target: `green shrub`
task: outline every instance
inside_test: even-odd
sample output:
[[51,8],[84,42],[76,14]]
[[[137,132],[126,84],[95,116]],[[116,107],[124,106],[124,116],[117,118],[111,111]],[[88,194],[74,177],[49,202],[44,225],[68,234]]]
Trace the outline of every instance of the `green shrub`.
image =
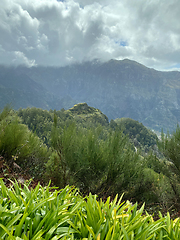
[[14,166],[14,162],[19,165],[25,170],[33,177],[34,176],[39,177],[43,174],[44,164],[48,157],[48,152],[47,148],[36,135],[31,132],[26,125],[22,124],[19,118],[12,110],[6,107],[0,114],[0,157],[1,155],[12,170]]

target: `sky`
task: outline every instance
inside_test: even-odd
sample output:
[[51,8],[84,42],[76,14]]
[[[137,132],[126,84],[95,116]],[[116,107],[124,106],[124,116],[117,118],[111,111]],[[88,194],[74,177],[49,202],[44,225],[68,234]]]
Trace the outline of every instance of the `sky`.
[[113,59],[121,60],[127,58],[143,64],[148,67],[160,70],[180,70],[180,0],[101,0],[97,1],[89,0],[7,0],[0,0],[0,64],[7,65],[25,65],[30,67],[39,65],[48,66],[63,66],[74,63],[79,63],[96,59],[104,62]]

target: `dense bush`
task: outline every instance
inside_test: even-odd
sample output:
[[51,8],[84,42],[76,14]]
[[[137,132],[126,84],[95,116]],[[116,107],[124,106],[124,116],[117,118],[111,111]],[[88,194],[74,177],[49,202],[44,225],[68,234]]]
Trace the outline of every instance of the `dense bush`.
[[43,174],[44,164],[48,157],[48,149],[37,136],[30,131],[26,125],[22,124],[19,118],[12,109],[6,107],[0,114],[0,155],[12,170],[14,167],[14,163],[18,164],[21,167],[33,176],[39,177],[41,178]]
[[[75,184],[82,189],[86,191],[95,187],[95,183],[97,183],[102,177],[104,175],[105,163],[103,160],[103,147],[102,149],[103,142],[98,138],[101,131],[95,131],[82,128],[76,126],[75,123],[70,124],[70,125],[63,128],[57,128],[55,125],[52,131],[51,146],[55,152],[50,159],[47,164],[47,172],[50,178],[56,176],[56,185],[59,180],[59,186],[64,186],[70,183]],[[56,167],[58,164],[58,168]]]
[[22,119],[22,123],[27,125],[30,130],[37,134],[37,136],[41,138],[44,142],[44,143],[48,144],[48,140],[50,136],[51,131],[53,124],[53,114],[48,111],[33,107],[34,108],[19,109],[17,113],[20,118]]
[[86,193],[90,191],[95,193],[95,192],[106,196],[110,194],[113,195],[117,192],[121,193],[125,191],[126,193],[133,192],[137,183],[142,170],[143,164],[142,159],[139,154],[130,143],[127,137],[121,131],[115,131],[103,132],[102,128],[90,129],[86,129],[78,127],[73,123],[67,127],[61,128],[54,127],[52,133],[51,145],[54,152],[47,164],[47,176],[58,186],[63,187],[69,184],[74,184],[79,187],[82,191]]
[[179,201],[180,199],[180,127],[178,126],[177,125],[176,131],[171,134],[172,135],[169,134],[165,135],[162,130],[161,139],[161,140],[159,143],[159,148],[163,154],[166,160],[164,163],[162,170],[163,170],[163,174],[167,176],[169,179],[173,190],[176,197],[176,201],[179,207],[180,207]]

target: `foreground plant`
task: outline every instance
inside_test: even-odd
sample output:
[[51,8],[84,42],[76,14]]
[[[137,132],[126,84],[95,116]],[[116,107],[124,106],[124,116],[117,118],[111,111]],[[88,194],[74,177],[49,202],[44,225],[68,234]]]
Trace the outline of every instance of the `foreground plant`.
[[93,239],[102,240],[117,239],[122,240],[169,239],[173,240],[180,239],[180,226],[179,219],[171,220],[169,213],[164,218],[160,213],[160,217],[158,221],[154,221],[151,215],[144,214],[144,205],[138,210],[136,205],[129,202],[122,202],[122,196],[119,200],[117,195],[113,201],[110,201],[110,197],[104,202],[91,194],[83,199],[79,194],[77,189],[68,186],[63,189],[58,190],[49,186],[43,187],[39,184],[33,189],[29,189],[28,182],[22,186],[15,181],[10,187],[6,187],[2,179],[0,179],[0,239],[22,239],[26,240],[33,239],[54,239]]
[[68,236],[68,235],[72,230],[69,226],[68,221],[81,205],[83,200],[79,197],[76,197],[77,189],[67,187],[59,191],[55,189],[52,190],[49,186],[43,188],[43,187],[38,184],[35,189],[29,189],[27,184],[24,185],[23,188],[16,182],[12,182],[12,186],[9,188],[6,187],[1,178],[0,183],[0,198],[1,196],[0,205],[0,239],[17,239],[14,237],[20,237],[20,239],[58,239],[64,235]]

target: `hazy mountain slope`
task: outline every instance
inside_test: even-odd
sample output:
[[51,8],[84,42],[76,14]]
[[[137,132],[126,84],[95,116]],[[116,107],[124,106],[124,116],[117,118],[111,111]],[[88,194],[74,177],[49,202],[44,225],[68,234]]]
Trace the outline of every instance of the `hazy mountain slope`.
[[0,67],[0,68],[0,105],[1,109],[5,104],[10,103],[12,104],[13,108],[17,108],[21,107],[24,108],[28,106],[36,106],[41,105],[42,108],[49,108],[49,104],[48,99],[50,102],[51,98],[52,97],[48,95],[46,89],[43,88],[43,86],[37,83],[33,80],[27,75],[23,72],[22,73],[17,70],[18,69],[12,68]]
[[[46,98],[41,94],[42,101],[36,101],[36,107],[42,107],[42,104],[47,103],[47,108],[58,109],[72,107],[75,103],[86,102],[91,106],[99,109],[111,119],[127,117],[137,120],[143,123],[144,125],[159,131],[163,128],[173,130],[180,119],[180,72],[161,72],[150,69],[136,62],[125,59],[127,60],[119,61],[112,60],[105,63],[101,63],[97,61],[83,63],[59,68],[45,67],[37,67],[29,68],[19,67],[14,70],[24,80],[25,76],[35,83],[42,87],[43,91],[46,91],[48,98]],[[1,76],[0,84],[6,79]],[[38,92],[32,90],[35,94],[40,96]],[[69,99],[67,105],[65,99]]]
[[43,109],[47,109],[60,107],[63,108],[63,107],[68,108],[72,106],[76,103],[70,96],[62,97],[60,98],[56,97],[50,92],[41,84],[33,80],[32,74],[27,74],[30,69],[22,67],[17,68],[0,66],[0,107],[1,109],[8,103],[12,104],[12,107],[16,109],[20,108],[33,107],[39,107]]

